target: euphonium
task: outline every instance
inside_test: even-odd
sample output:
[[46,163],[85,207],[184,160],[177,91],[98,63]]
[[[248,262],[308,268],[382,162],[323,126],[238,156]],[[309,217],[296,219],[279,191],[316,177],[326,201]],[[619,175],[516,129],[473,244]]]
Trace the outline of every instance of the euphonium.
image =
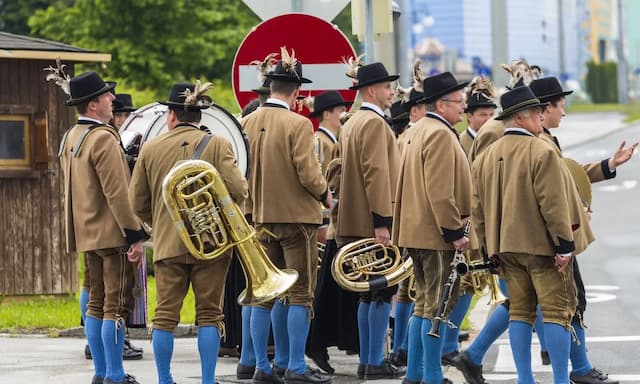
[[487,263],[483,261],[479,260],[469,264],[471,273],[471,280],[474,288],[474,292],[479,295],[483,295],[485,287],[489,287],[490,300],[488,304],[493,305],[498,304],[506,300],[506,298],[501,291],[498,281],[497,269],[497,265],[494,263],[486,267]]
[[238,304],[243,305],[253,305],[270,301],[287,291],[296,282],[298,275],[296,271],[287,269],[280,270],[273,265],[262,246],[257,239],[257,233],[253,227],[248,224],[241,209],[234,203],[222,178],[216,169],[210,164],[201,160],[190,160],[177,163],[165,177],[163,183],[163,198],[166,206],[182,240],[192,255],[199,259],[214,259],[236,246],[247,284],[246,289],[238,296]]
[[364,292],[381,289],[398,284],[402,280],[413,274],[413,260],[409,257],[403,262],[401,252],[397,246],[385,246],[375,242],[375,238],[367,238],[344,245],[337,253],[332,263],[332,274],[338,285],[347,290],[358,292]]

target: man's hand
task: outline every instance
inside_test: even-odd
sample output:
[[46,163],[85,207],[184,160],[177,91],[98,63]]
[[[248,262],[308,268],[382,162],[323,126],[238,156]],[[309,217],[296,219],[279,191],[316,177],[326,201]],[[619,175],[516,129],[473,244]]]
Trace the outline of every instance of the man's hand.
[[317,228],[317,240],[319,243],[326,244],[327,239],[328,225],[323,225]]
[[322,203],[327,208],[332,208],[332,201],[333,199],[331,191],[328,188],[326,197]]
[[391,244],[390,237],[389,229],[386,227],[379,227],[374,229],[376,242],[377,243],[387,246]]
[[617,150],[609,160],[608,165],[610,170],[613,171],[619,166],[625,163],[630,160],[633,154],[636,147],[639,143],[637,142],[625,149],[626,141],[623,141]]
[[469,238],[465,236],[464,236],[460,238],[452,242],[452,243],[454,247],[457,251],[463,252],[468,248],[469,244]]
[[142,247],[143,242],[139,241],[131,245],[127,253],[128,260],[132,263],[134,263],[138,267],[141,263],[143,259],[143,245]]
[[566,255],[560,254],[556,254],[555,257],[555,265],[559,272],[563,272],[569,264],[571,260],[571,254],[564,254]]

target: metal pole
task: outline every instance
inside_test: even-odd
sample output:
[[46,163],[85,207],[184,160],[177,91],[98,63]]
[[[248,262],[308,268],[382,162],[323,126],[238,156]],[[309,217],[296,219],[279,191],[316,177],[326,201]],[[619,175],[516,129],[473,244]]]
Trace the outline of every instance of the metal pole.
[[627,69],[626,60],[624,54],[624,20],[622,12],[623,4],[623,0],[618,0],[617,3],[618,29],[618,36],[617,51],[618,63],[617,67],[618,81],[618,102],[621,104],[628,104],[627,78]]
[[302,0],[291,0],[291,7],[292,13],[303,13],[304,11],[304,6]]
[[558,41],[559,65],[559,70],[560,74],[559,79],[564,84],[566,72],[565,53],[565,42],[564,25],[563,4],[563,0],[557,0],[558,8],[558,22],[559,20],[558,29]]
[[507,73],[502,69],[501,64],[509,64],[510,62],[508,55],[508,33],[506,0],[491,0],[491,20],[492,46],[492,66],[493,82],[498,87],[505,86],[508,79]]
[[365,19],[364,17],[365,29],[365,57],[364,61],[367,63],[372,63],[376,61],[376,57],[374,37],[374,29],[373,4],[373,0],[365,0],[364,7]]
[[410,69],[411,50],[409,40],[409,5],[408,7],[409,0],[398,0],[398,2],[401,13],[397,23],[398,29],[395,33],[398,39],[396,49],[396,55],[397,69],[400,76],[400,84],[407,86],[412,83],[412,77]]

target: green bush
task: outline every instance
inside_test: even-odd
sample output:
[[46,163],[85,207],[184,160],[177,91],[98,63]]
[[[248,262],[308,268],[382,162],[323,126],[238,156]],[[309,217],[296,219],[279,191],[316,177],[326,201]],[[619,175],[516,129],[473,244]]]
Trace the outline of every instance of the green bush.
[[592,61],[587,62],[588,72],[586,80],[586,85],[587,91],[590,95],[593,103],[618,103],[617,63],[613,62],[596,63]]

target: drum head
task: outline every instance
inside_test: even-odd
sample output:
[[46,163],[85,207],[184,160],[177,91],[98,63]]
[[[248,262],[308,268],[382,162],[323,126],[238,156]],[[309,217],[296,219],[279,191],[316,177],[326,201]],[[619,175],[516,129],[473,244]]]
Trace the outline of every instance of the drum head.
[[[237,159],[238,166],[243,174],[247,176],[249,160],[248,155],[249,152],[247,139],[239,123],[234,116],[220,106],[214,104],[209,108],[202,111],[202,119],[200,124],[207,127],[210,132],[215,135],[219,135],[230,141]],[[167,121],[168,107],[159,103],[154,103],[142,107],[131,113],[119,130],[126,148],[126,142],[133,139],[134,137],[138,137],[141,145],[148,140],[167,132]]]

